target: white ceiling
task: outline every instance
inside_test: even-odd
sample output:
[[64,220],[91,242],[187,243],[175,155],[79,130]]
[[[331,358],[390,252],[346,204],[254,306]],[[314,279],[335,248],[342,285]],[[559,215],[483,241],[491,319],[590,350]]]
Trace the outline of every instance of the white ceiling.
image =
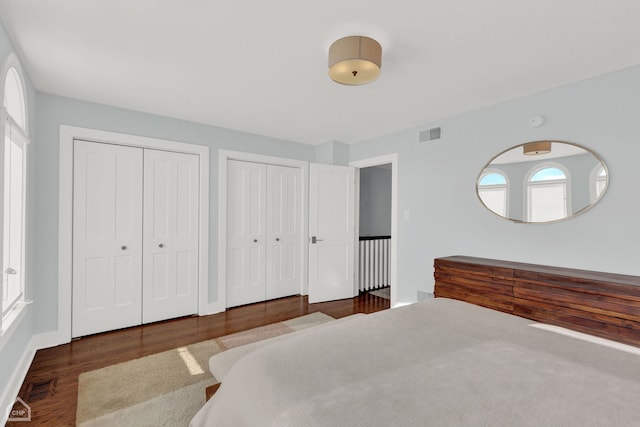
[[[352,143],[441,119],[449,116],[640,63],[640,1],[636,0],[395,0],[276,0],[272,1],[208,0],[0,0],[0,14],[38,91],[311,144],[332,140]],[[376,38],[383,47],[382,75],[375,83],[351,88],[333,83],[327,76],[327,52],[332,40],[356,33]]]

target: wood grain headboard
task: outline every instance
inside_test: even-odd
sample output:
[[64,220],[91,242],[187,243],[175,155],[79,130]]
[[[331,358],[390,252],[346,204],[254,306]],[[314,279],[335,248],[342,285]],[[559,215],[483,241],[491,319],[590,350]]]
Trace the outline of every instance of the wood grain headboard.
[[457,299],[541,322],[564,327],[640,347],[640,277],[487,259],[462,256],[453,256],[435,259],[435,296]]

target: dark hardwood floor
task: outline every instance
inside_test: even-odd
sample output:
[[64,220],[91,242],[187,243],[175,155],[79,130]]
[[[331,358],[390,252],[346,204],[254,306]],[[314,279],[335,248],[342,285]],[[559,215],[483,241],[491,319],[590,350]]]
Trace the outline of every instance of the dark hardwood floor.
[[82,373],[201,341],[215,338],[319,311],[338,319],[356,313],[370,313],[390,308],[388,300],[365,293],[356,298],[309,305],[306,297],[296,296],[229,309],[223,313],[207,316],[182,318],[85,337],[67,344],[38,351],[21,388],[20,395],[32,408],[32,419],[30,423],[19,422],[7,423],[13,427],[41,425],[52,426],[75,426],[77,398],[78,376]]

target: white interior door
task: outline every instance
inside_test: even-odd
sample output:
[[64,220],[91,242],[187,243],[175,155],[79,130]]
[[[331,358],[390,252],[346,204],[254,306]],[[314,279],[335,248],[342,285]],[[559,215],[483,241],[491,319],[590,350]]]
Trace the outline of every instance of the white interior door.
[[73,301],[72,336],[75,337],[141,324],[142,248],[142,159],[143,149],[75,140],[74,145],[73,237]]
[[265,255],[266,241],[266,164],[228,160],[227,199],[227,289],[226,301],[227,307],[231,307],[265,300],[265,276],[266,260]]
[[267,228],[266,245],[266,299],[273,299],[300,293],[301,285],[300,263],[301,223],[301,184],[302,174],[299,168],[272,165],[267,165],[266,224]]
[[147,323],[197,313],[198,295],[198,202],[199,162],[198,156],[162,151],[144,149],[144,202],[143,239],[144,243],[143,258],[143,297],[142,322]]
[[309,303],[355,297],[356,293],[354,272],[355,230],[355,171],[353,167],[315,164],[310,164],[309,187]]

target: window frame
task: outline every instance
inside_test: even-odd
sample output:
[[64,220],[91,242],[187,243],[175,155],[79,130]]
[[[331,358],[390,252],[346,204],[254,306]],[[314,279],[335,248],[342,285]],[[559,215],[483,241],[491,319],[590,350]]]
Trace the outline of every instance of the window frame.
[[[0,97],[3,101],[0,105],[0,186],[3,196],[0,200],[0,223],[3,224],[0,233],[2,237],[2,245],[0,245],[0,258],[4,260],[4,220],[5,204],[4,183],[5,173],[4,166],[5,142],[8,126],[12,137],[19,141],[18,143],[22,148],[22,186],[23,190],[21,195],[22,205],[21,255],[21,272],[20,283],[21,289],[20,296],[4,314],[0,311],[0,350],[4,345],[20,323],[25,314],[28,290],[26,278],[27,272],[26,252],[27,202],[28,153],[30,142],[28,135],[29,123],[29,114],[28,99],[24,73],[18,57],[14,53],[10,53],[5,56],[0,69]],[[11,70],[15,70],[20,86],[20,92],[23,98],[21,105],[24,111],[24,128],[10,115],[4,103],[6,82]],[[0,302],[3,296],[3,286],[0,286]]]
[[[524,205],[524,213],[526,213],[526,222],[531,223],[551,223],[564,220],[572,216],[571,191],[571,175],[567,167],[557,162],[544,162],[535,165],[525,174],[525,178],[523,182],[524,188],[524,195],[523,199]],[[565,217],[547,221],[532,221],[531,187],[534,186],[541,186],[551,184],[557,184],[562,182],[565,186]],[[562,179],[535,181],[531,180],[537,173],[545,169],[553,169],[551,168],[560,170],[566,178]]]

